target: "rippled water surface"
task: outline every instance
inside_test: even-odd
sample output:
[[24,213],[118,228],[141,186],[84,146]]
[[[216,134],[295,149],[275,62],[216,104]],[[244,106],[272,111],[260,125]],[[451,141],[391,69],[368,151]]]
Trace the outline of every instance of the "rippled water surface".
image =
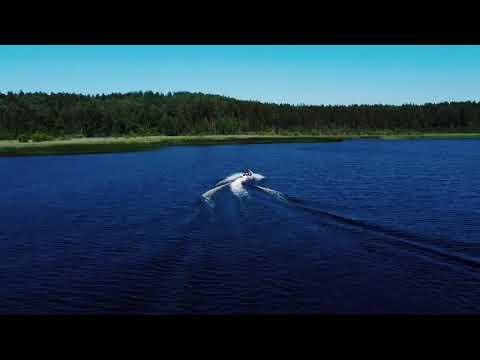
[[[0,313],[365,313],[480,313],[480,140],[387,141],[361,140],[338,143],[245,145],[190,147],[173,147],[157,151],[121,154],[0,158]],[[212,191],[224,178],[251,167],[259,181],[235,181]]]

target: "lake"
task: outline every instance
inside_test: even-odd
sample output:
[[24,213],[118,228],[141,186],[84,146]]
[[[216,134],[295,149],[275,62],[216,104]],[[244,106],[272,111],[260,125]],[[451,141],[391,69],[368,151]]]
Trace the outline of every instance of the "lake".
[[[89,155],[0,158],[0,313],[7,314],[259,314],[371,314],[447,314],[480,313],[480,140],[353,140],[338,143],[241,145],[172,147],[150,152]],[[223,179],[247,168],[265,177],[261,180],[226,186],[202,196]]]

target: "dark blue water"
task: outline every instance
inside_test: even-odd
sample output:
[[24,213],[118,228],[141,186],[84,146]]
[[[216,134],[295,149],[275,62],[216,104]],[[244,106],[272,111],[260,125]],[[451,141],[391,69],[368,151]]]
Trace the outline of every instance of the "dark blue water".
[[[197,147],[174,147],[152,152],[122,154],[0,158],[0,313],[31,313],[49,314],[106,313],[424,313],[480,313],[480,140],[401,141],[363,140],[338,143],[250,145]],[[261,182],[244,184],[244,196],[232,192],[229,186],[222,188],[207,203],[201,195],[227,176],[248,168],[266,177]],[[278,192],[264,191],[255,184]]]

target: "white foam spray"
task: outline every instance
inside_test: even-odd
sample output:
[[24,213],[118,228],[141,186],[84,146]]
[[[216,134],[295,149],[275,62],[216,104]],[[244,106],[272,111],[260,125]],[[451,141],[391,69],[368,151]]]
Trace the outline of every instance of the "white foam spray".
[[212,199],[213,195],[220,190],[230,184],[230,188],[233,194],[239,197],[243,197],[248,195],[248,191],[243,187],[243,183],[249,181],[254,181],[256,182],[264,179],[266,177],[257,173],[252,172],[252,176],[243,176],[243,173],[239,172],[230,175],[215,184],[215,187],[209,190],[202,194],[203,199],[211,206],[213,207],[214,203]]
[[281,200],[286,201],[287,201],[287,199],[284,194],[278,191],[266,187],[258,186],[260,185],[255,185],[255,187],[266,192],[267,193]]
[[[222,180],[216,183],[215,186],[217,186],[225,184],[230,183],[238,179],[243,177],[243,173],[239,172],[235,173],[234,173],[228,176]],[[257,181],[259,181],[265,178],[265,176],[255,173],[252,172],[252,176],[249,179]]]
[[230,187],[233,194],[239,197],[244,197],[248,195],[248,191],[243,187],[243,183],[248,180],[248,178],[242,177],[235,180],[230,183]]
[[228,176],[222,180],[220,181],[216,184],[214,185],[216,186],[224,184],[229,183],[243,176],[243,173],[239,172],[235,173],[234,173]]
[[212,198],[215,193],[224,187],[228,185],[228,184],[229,183],[218,186],[217,186],[209,190],[202,194],[203,199],[209,204],[209,205],[214,206],[214,204]]

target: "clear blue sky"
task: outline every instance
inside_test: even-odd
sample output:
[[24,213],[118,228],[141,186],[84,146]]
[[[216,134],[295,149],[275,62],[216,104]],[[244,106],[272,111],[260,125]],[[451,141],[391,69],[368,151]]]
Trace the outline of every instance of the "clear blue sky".
[[38,46],[0,46],[0,92],[19,91],[71,92],[88,94],[148,90],[163,92],[187,91],[219,94],[237,98],[273,102],[315,104],[394,104],[473,100],[480,101],[480,46],[235,46]]

